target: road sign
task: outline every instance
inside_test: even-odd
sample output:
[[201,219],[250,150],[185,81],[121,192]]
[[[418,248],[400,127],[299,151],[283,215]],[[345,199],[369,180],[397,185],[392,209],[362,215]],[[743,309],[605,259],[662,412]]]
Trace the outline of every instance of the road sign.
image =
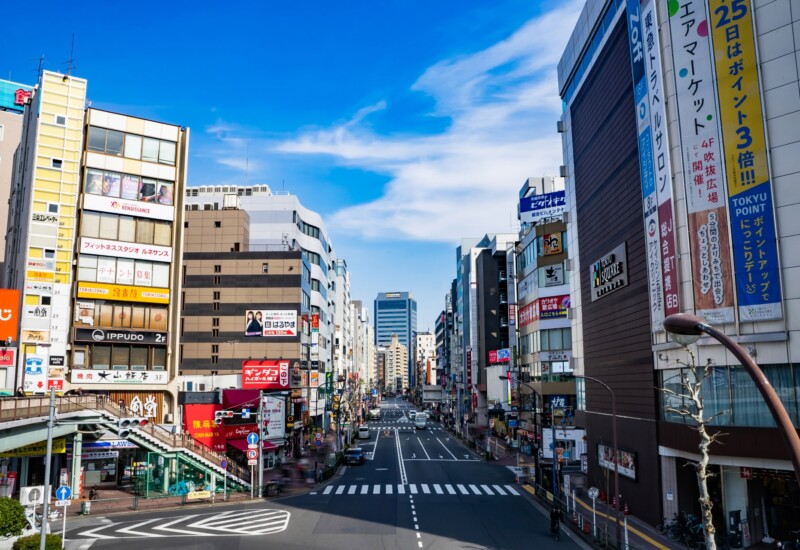
[[315,440],[319,441],[320,440],[322,439],[322,435],[324,435],[320,432],[316,432],[315,435]]
[[249,459],[248,461],[248,465],[252,466],[257,465],[258,461],[257,459]]
[[593,500],[597,498],[599,494],[599,490],[595,487],[591,487],[588,491],[588,493],[589,497],[593,499]]
[[71,494],[71,490],[69,486],[62,485],[54,492],[58,500],[66,500],[70,498]]
[[256,449],[248,449],[246,453],[248,460],[253,460],[258,458],[258,450]]
[[252,432],[247,435],[247,441],[249,445],[255,445],[259,442],[259,437],[257,433]]
[[71,500],[56,500],[55,502],[55,506],[63,506],[61,507],[70,506],[71,504]]
[[227,459],[222,459],[220,463],[220,467],[223,469],[227,469],[228,462]]
[[320,439],[316,439],[314,443],[316,445],[314,446],[320,447],[323,443]]
[[241,412],[241,417],[244,419],[248,419],[250,416],[250,409],[248,408],[243,408]]

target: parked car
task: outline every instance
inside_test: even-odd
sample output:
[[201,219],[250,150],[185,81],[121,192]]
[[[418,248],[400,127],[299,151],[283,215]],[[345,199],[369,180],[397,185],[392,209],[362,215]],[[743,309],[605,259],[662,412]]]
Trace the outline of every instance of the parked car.
[[365,425],[360,425],[358,428],[358,438],[361,439],[368,439],[370,438],[369,427]]
[[345,459],[345,464],[364,464],[366,459],[362,449],[358,447],[348,448],[344,453]]

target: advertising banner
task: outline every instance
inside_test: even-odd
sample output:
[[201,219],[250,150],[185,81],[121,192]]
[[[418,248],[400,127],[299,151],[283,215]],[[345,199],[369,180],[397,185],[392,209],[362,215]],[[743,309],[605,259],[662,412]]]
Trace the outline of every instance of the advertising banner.
[[70,371],[70,380],[72,384],[82,385],[93,384],[144,385],[164,385],[168,383],[168,373],[165,371],[134,371],[99,369],[80,369],[72,368]]
[[[297,310],[247,310],[246,314],[244,335],[248,337],[289,336],[297,336],[298,332],[297,321]],[[314,329],[312,323],[312,339]]]
[[102,283],[86,282],[78,282],[77,298],[88,298],[123,301],[131,301],[141,303],[150,303],[169,304],[170,290],[166,288],[134,286]]
[[108,256],[120,258],[139,259],[166,262],[168,263],[172,261],[172,247],[124,242],[82,237],[80,240],[80,253],[85,254],[93,254],[101,256]]
[[570,307],[570,295],[559,295],[561,296],[543,297],[538,300],[539,317],[543,319],[567,318],[567,311]]
[[312,388],[317,388],[319,385],[319,371],[317,370],[313,370],[311,371],[310,372],[310,377],[309,386]]
[[150,344],[163,346],[167,346],[167,332],[161,332],[140,331],[132,330],[96,329],[86,328],[75,328],[75,341],[87,342],[112,343]]
[[734,323],[734,304],[730,236],[727,218],[727,194],[722,162],[714,85],[708,22],[705,18],[705,2],[701,0],[685,0],[679,3],[670,4],[669,19],[679,124],[685,194],[688,213],[689,243],[691,253],[694,302],[697,314],[702,316],[711,324]]
[[751,5],[750,0],[740,0],[730,3],[720,0],[709,0],[709,11],[712,15],[711,30],[723,144],[723,154],[728,192],[739,316],[741,321],[762,321],[782,318],[781,294],[773,200],[766,148],[766,143]]
[[524,223],[533,223],[546,218],[555,218],[560,217],[567,209],[564,190],[551,193],[547,193],[523,198],[520,199],[519,208],[520,221]]
[[633,81],[637,124],[640,173],[642,189],[646,245],[646,257],[648,273],[649,300],[651,309],[651,322],[653,330],[662,330],[665,308],[662,276],[661,255],[661,241],[659,233],[658,206],[656,191],[656,177],[654,171],[652,135],[650,124],[650,113],[644,56],[645,56],[639,7],[639,0],[627,0],[627,11],[629,43]]
[[679,285],[679,278],[675,240],[670,152],[663,80],[657,11],[653,0],[641,0],[642,30],[645,50],[644,57],[648,90],[650,123],[653,151],[653,162],[658,210],[660,249],[662,269],[661,273],[664,303],[664,315],[668,316],[680,312],[678,299]]
[[84,200],[83,209],[109,213],[169,221],[173,221],[174,211],[174,207],[162,204],[158,204],[146,202],[92,194],[83,194]]
[[[0,457],[6,458],[10,457],[33,456],[42,456],[46,455],[47,448],[47,444],[46,440],[41,442],[21,447],[5,452],[0,453]],[[59,438],[54,440],[53,438],[51,452],[55,454],[62,454],[66,453],[66,438]]]
[[0,108],[21,113],[24,111],[24,106],[31,96],[31,87],[24,84],[20,84],[6,80],[0,80]]
[[183,414],[184,430],[188,432],[192,437],[196,441],[215,451],[226,452],[226,438],[223,432],[223,428],[215,426],[214,421],[214,413],[222,408],[219,404],[185,404],[183,407]]
[[279,390],[289,389],[290,385],[290,361],[286,360],[245,360],[243,363],[242,387],[246,389],[256,389]]
[[519,324],[520,328],[524,327],[529,324],[538,320],[539,319],[538,310],[538,305],[536,301],[535,301],[521,308],[519,312]]
[[617,463],[619,474],[620,475],[636,480],[637,476],[636,455],[630,452],[617,449],[617,459],[614,458],[614,448],[603,444],[598,444],[598,464],[602,467],[613,471]]
[[20,303],[20,294],[19,290],[13,289],[0,289],[0,341],[5,342],[10,338],[18,342],[19,307]]
[[16,350],[9,348],[0,348],[0,367],[12,367],[16,365],[15,356]]
[[44,357],[28,355],[25,358],[25,370],[23,387],[25,392],[42,393],[46,392],[47,368]]
[[510,362],[510,351],[507,347],[502,349],[494,350],[489,351],[489,363],[495,363]]
[[551,234],[543,234],[543,253],[545,256],[550,255],[559,254],[563,252],[562,243],[562,237],[561,233],[555,233]]
[[286,411],[286,406],[285,401],[282,397],[264,396],[262,400],[264,423],[264,436],[265,440],[273,439],[283,439],[286,429],[285,423]]

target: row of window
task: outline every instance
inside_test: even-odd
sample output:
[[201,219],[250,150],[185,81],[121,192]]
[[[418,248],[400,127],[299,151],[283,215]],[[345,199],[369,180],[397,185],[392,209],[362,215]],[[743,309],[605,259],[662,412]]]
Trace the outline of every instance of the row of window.
[[78,280],[81,281],[165,288],[169,287],[170,264],[140,260],[80,254],[78,264]]
[[305,234],[314,238],[319,239],[321,233],[319,228],[305,222],[298,218],[297,226],[299,230]]
[[103,327],[133,329],[143,329],[167,331],[168,307],[165,305],[148,305],[96,300],[82,300],[77,300],[76,307],[75,326]]
[[89,211],[83,211],[80,234],[84,237],[98,238],[143,244],[151,244],[165,246],[172,246],[172,223],[167,221],[160,221]]
[[169,205],[173,205],[174,183],[141,176],[94,169],[89,169],[86,176],[85,187],[85,193],[90,194]]
[[528,334],[520,335],[520,353],[524,355],[545,351],[572,350],[571,328],[559,328],[557,329],[547,329],[541,330]]
[[155,347],[120,345],[105,345],[96,344],[77,349],[73,355],[73,368],[88,368],[102,370],[117,370],[124,371],[128,370],[141,371],[149,370],[160,371],[165,370],[166,362],[166,347]]
[[176,143],[174,142],[145,137],[133,134],[129,134],[119,131],[95,127],[89,127],[88,150],[128,158],[171,165],[175,165],[176,159]]

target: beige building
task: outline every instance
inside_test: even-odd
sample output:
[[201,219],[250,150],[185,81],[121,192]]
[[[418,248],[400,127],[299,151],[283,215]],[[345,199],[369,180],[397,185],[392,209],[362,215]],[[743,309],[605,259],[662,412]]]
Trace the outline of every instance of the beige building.
[[399,343],[398,335],[393,333],[390,346],[386,347],[385,372],[386,373],[385,386],[387,393],[399,393],[408,388],[408,372],[407,368],[408,362],[408,351],[405,345]]

